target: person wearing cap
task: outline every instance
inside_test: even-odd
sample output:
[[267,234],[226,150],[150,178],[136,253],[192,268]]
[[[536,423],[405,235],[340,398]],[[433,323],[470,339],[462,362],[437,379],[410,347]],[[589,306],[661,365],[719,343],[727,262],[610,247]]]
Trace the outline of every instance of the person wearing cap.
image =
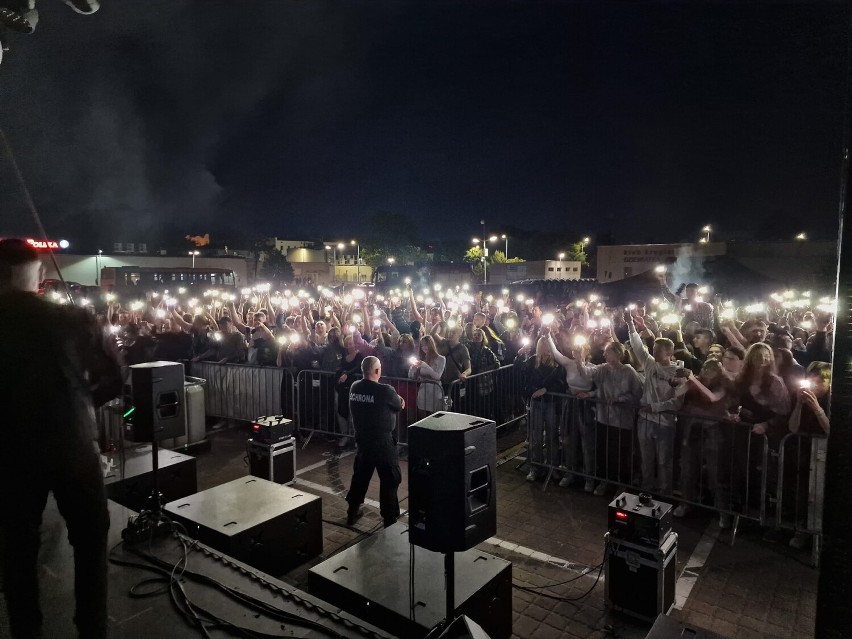
[[[12,638],[41,637],[42,617],[39,602],[37,559],[39,554],[41,517],[51,491],[67,526],[69,541],[74,551],[76,609],[74,618],[80,637],[99,639],[106,637],[107,539],[109,520],[100,459],[94,439],[97,435],[94,408],[116,397],[121,389],[120,369],[114,355],[109,352],[94,316],[79,308],[53,304],[36,295],[43,270],[37,251],[22,240],[10,239],[0,241],[0,331],[0,376],[4,413],[0,456],[0,531],[4,589]],[[22,325],[40,339],[23,342],[19,336]],[[29,453],[35,444],[39,452],[36,457]]]

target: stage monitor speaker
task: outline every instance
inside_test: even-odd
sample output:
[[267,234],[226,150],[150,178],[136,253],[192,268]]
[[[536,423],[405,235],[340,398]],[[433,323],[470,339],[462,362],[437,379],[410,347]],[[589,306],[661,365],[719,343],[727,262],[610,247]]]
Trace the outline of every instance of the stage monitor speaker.
[[128,410],[125,426],[125,439],[137,442],[147,442],[177,437],[185,435],[184,405],[184,368],[182,363],[158,361],[129,366],[130,378],[132,411]]
[[496,534],[496,427],[493,421],[473,416],[447,412],[437,412],[409,427],[409,539],[412,544],[437,552],[462,552]]
[[657,617],[646,639],[724,639],[722,636],[689,623],[684,623],[660,613]]
[[439,639],[490,639],[489,635],[483,630],[481,626],[466,616],[462,615],[454,620],[439,637]]

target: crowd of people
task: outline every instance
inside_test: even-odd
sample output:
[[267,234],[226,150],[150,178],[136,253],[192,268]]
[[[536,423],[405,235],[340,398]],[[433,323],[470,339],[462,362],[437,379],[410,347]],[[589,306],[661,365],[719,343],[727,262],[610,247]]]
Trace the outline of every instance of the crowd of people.
[[[584,491],[602,495],[617,486],[637,485],[653,493],[671,496],[677,488],[683,501],[674,514],[685,516],[696,501],[711,495],[723,528],[730,525],[729,513],[744,505],[747,468],[755,465],[753,437],[765,437],[771,451],[777,451],[786,433],[828,434],[826,408],[831,371],[832,300],[789,291],[773,295],[765,302],[739,306],[718,296],[707,302],[705,287],[691,283],[674,292],[662,285],[658,296],[614,308],[594,294],[556,301],[505,289],[499,294],[469,291],[467,287],[414,289],[410,286],[383,294],[366,287],[339,293],[328,289],[271,291],[269,285],[234,293],[208,290],[201,299],[178,299],[165,293],[129,303],[111,299],[100,318],[106,332],[114,336],[127,364],[156,360],[188,360],[280,366],[294,371],[333,371],[331,396],[345,399],[366,355],[378,357],[385,377],[418,382],[400,393],[421,417],[441,409],[472,409],[471,397],[495,397],[477,406],[499,421],[507,387],[485,373],[512,364],[512,389],[529,407],[528,434],[531,468],[527,478],[534,482],[554,467],[561,487],[579,481]],[[347,401],[332,402],[342,446],[352,435]],[[743,468],[737,472],[721,472],[725,466]]]

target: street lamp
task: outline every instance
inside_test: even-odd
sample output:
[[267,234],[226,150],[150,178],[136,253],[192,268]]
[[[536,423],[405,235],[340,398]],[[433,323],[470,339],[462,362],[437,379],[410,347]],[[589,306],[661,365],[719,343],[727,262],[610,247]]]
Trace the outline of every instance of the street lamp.
[[389,265],[393,265],[395,261],[395,258],[393,257],[389,257],[388,256],[387,261]]
[[710,239],[711,226],[709,225],[705,225],[701,230],[702,230],[702,232],[706,234],[705,238],[700,242],[702,243],[709,243]]
[[507,260],[508,260],[508,237],[505,233],[500,236],[505,242],[505,249],[504,253]]
[[802,232],[798,234],[795,237],[796,240],[803,241],[807,240],[807,236],[806,233]]
[[360,283],[360,244],[356,240],[352,240],[350,244],[357,247],[356,260],[356,267],[357,279],[359,285]]
[[584,245],[588,245],[591,241],[591,238],[587,236],[582,239],[582,241]]
[[188,253],[192,258],[192,267],[194,270],[195,266],[195,260],[196,256],[200,255],[200,251],[194,250],[196,251],[191,251]]
[[325,245],[325,250],[333,250],[333,262],[332,283],[336,282],[336,276],[337,256],[336,258],[337,247],[343,248],[343,244],[339,243],[338,245]]
[[96,260],[96,286],[99,286],[100,264],[100,260],[102,256],[103,251],[99,249],[97,255],[95,256]]
[[558,257],[559,261],[565,260],[564,259],[566,255],[564,252],[562,252],[558,254]]
[[472,238],[472,242],[475,244],[481,244],[482,248],[483,275],[483,284],[487,284],[487,263],[488,251],[487,242],[494,242],[500,239],[496,236],[490,236],[487,240],[476,238]]

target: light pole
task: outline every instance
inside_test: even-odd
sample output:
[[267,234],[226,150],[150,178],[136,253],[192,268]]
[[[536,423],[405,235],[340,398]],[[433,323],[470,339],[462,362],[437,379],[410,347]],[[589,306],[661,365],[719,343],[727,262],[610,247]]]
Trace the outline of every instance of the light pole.
[[563,252],[562,252],[558,254],[558,259],[560,262],[564,260],[566,254]]
[[494,242],[498,240],[498,236],[491,236],[486,240],[483,235],[482,241],[478,238],[472,238],[473,244],[481,244],[482,249],[483,275],[483,284],[487,284],[487,265],[488,249],[487,242]]
[[192,267],[194,270],[195,266],[195,259],[200,253],[200,252],[196,250],[197,251],[190,251],[189,254],[192,258]]
[[100,260],[102,256],[102,250],[99,249],[97,255],[95,256],[96,260],[96,286],[99,286],[100,264]]
[[582,241],[584,245],[589,245],[591,241],[591,238],[587,236],[583,238]]
[[392,266],[394,264],[395,260],[395,258],[393,257],[388,257],[387,260],[388,264]]
[[508,260],[508,237],[505,233],[500,236],[505,242],[505,249],[504,254],[507,260]]
[[[341,257],[344,257],[345,254],[343,252],[345,248],[345,244],[342,242],[338,242],[336,245],[336,249],[341,251]],[[337,259],[336,256],[336,251],[335,253],[335,272],[336,270]]]
[[480,245],[481,251],[481,256],[480,258],[483,264],[483,270],[484,276],[483,283],[485,283],[485,279],[486,275],[485,275],[487,267],[487,263],[484,256],[485,254],[485,244],[484,240],[480,240],[479,238],[472,238],[473,245]]
[[360,286],[360,243],[353,239],[350,244],[357,246],[356,261],[356,265],[357,281]]
[[710,234],[711,230],[712,230],[710,225],[706,225],[702,228],[702,232],[706,234],[702,243],[709,243],[710,241]]
[[332,281],[333,285],[336,280],[336,246],[329,245],[325,245],[326,251],[331,250],[333,251],[333,262]]

